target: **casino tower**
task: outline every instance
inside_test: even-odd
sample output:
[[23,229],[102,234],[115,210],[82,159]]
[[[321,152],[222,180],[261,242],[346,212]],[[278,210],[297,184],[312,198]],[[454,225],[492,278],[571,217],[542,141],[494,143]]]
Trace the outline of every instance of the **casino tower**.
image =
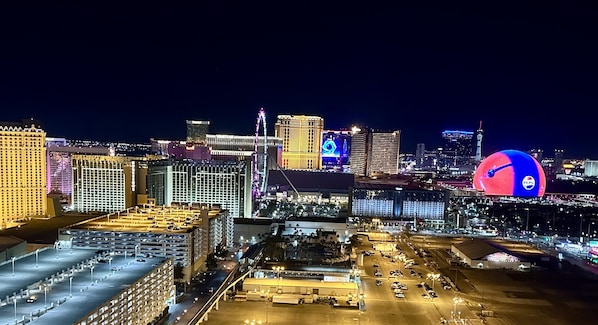
[[480,122],[478,130],[476,132],[476,148],[475,161],[479,163],[480,162],[482,158],[481,150],[483,135],[482,122],[480,119]]

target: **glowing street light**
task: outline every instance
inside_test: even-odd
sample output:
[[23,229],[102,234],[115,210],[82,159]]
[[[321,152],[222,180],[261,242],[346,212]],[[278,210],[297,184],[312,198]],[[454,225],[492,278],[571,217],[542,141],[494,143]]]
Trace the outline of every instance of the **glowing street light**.
[[277,291],[281,291],[280,286],[281,275],[281,271],[284,271],[284,267],[280,266],[274,266],[273,269],[277,274],[278,280]]
[[432,286],[432,290],[435,291],[435,280],[438,280],[440,278],[440,274],[436,273],[428,273],[427,276],[427,278],[432,280],[433,285]]
[[15,257],[13,257],[15,256],[11,257],[12,265],[12,276],[15,276]]
[[[462,299],[458,297],[454,297],[453,300],[453,307],[452,316],[453,320],[455,319],[455,315],[457,314],[456,310],[456,306],[460,303],[464,302],[463,301]],[[459,314],[460,316],[460,311]]]
[[284,267],[280,266],[274,266],[273,269],[277,274],[277,277],[280,278],[281,271],[284,271]]
[[91,285],[93,285],[93,274],[94,266],[91,266],[90,269]]
[[69,297],[72,297],[72,281],[73,277],[71,275],[69,278]]
[[35,253],[36,261],[36,267],[37,269],[39,265],[38,264],[38,255],[39,249],[36,249]]

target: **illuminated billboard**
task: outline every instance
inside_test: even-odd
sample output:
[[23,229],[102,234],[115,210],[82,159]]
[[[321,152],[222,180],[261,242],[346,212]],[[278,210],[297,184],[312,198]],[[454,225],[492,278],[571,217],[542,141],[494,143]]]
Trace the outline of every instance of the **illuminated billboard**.
[[515,150],[504,150],[495,153],[482,160],[474,175],[473,186],[476,190],[482,191],[487,195],[511,196],[522,197],[536,197],[543,196],[546,188],[546,178],[543,170],[539,162],[527,153]]
[[323,165],[328,166],[340,166],[349,164],[349,160],[351,137],[351,131],[323,131],[321,151]]

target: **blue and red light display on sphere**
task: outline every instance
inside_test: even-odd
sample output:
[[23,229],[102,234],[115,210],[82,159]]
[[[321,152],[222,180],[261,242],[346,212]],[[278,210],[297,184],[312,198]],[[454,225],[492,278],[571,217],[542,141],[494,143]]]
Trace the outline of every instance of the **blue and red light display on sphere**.
[[504,150],[495,153],[485,158],[480,164],[476,170],[473,181],[473,185],[476,190],[484,191],[486,195],[510,196],[523,197],[538,197],[544,195],[546,187],[546,179],[544,171],[538,161],[527,153],[516,150]]

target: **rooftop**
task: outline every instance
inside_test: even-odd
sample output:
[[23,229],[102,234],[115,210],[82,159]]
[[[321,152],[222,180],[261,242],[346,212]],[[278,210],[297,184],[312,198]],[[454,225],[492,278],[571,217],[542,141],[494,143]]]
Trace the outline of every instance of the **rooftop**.
[[0,236],[0,252],[4,251],[21,243],[26,241],[19,238],[12,236]]
[[[132,257],[113,255],[111,260],[102,262],[98,260],[99,254],[93,249],[61,249],[45,248],[0,264],[0,278],[4,279],[0,284],[0,296],[3,300],[0,304],[0,324],[15,323],[15,308],[17,319],[31,319],[31,315],[40,314],[39,318],[33,318],[32,324],[71,324],[80,319],[103,303],[107,301],[148,273],[158,265],[164,262],[165,258],[144,258],[145,262],[138,262]],[[38,300],[33,303],[26,303],[27,298],[32,295],[37,296]],[[11,302],[16,292],[16,305]],[[11,301],[7,304],[6,297],[10,297]]]
[[133,207],[119,212],[111,213],[92,219],[69,226],[65,229],[87,229],[99,231],[146,232],[154,232],[185,233],[196,227],[201,226],[202,216],[202,211],[208,218],[218,216],[223,210],[218,209],[202,209],[195,206],[191,207],[187,206],[182,207],[172,206],[166,207],[162,206],[158,207],[146,206],[144,207]]

